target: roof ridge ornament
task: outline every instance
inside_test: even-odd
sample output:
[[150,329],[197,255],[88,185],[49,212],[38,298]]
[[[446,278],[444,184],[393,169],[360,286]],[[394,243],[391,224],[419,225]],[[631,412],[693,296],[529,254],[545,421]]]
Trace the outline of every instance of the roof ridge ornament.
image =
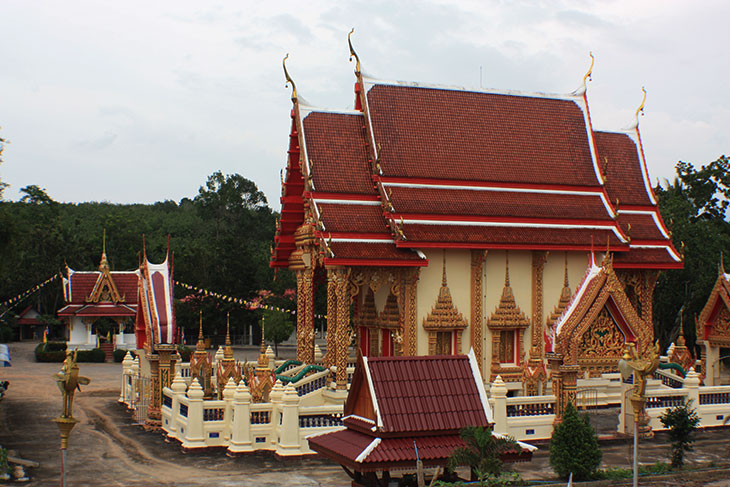
[[298,97],[297,95],[296,86],[294,82],[288,72],[286,65],[286,61],[289,56],[288,52],[284,58],[283,57],[282,64],[286,80],[285,87],[289,87],[290,83],[292,90],[292,94],[291,98],[293,102],[296,102]]
[[354,32],[354,26],[348,34],[348,44],[350,52],[350,56],[349,61],[352,62],[353,56],[356,61],[355,74],[359,76],[361,73],[361,65],[359,57],[355,51],[352,44],[351,40],[351,36]]
[[587,81],[592,81],[592,70],[594,66],[595,58],[591,51],[589,51],[589,55],[591,59],[591,62],[588,70],[582,79],[582,83],[580,87],[573,91],[572,95],[579,96],[584,95],[587,89]]
[[639,115],[640,113],[643,117],[644,115],[644,109],[647,95],[647,91],[646,91],[644,86],[642,86],[643,98],[641,103],[637,109],[636,110],[635,115],[634,126],[631,128],[638,129],[639,123]]

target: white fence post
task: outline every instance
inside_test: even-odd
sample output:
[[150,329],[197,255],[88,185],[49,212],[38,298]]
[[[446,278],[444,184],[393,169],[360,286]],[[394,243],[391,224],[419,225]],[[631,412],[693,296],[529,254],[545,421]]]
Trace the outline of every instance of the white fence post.
[[122,364],[122,380],[121,385],[120,396],[118,400],[119,403],[123,403],[128,402],[129,390],[129,378],[131,370],[134,360],[128,350],[123,359]]
[[684,387],[687,389],[687,397],[688,401],[692,401],[692,408],[699,408],[700,404],[699,392],[700,384],[700,379],[699,374],[696,373],[693,366],[686,375],[684,383]]
[[139,379],[140,375],[140,361],[139,356],[134,358],[133,363],[131,367],[130,372],[132,378],[131,383],[131,391],[128,406],[132,409],[136,409],[137,400],[139,394],[144,394],[144,391],[139,391],[140,383]]
[[296,390],[290,382],[285,388],[283,393],[281,405],[282,414],[280,440],[277,446],[277,454],[282,455],[300,454],[299,431],[299,407],[300,399]]
[[180,396],[184,396],[186,391],[186,384],[179,371],[178,371],[171,385],[171,388],[173,392],[171,406],[171,413],[167,430],[168,436],[174,438],[181,439],[178,433],[178,427],[177,420],[179,413]]
[[243,380],[241,380],[233,396],[233,406],[234,410],[232,432],[230,444],[228,448],[229,451],[235,453],[253,451],[250,426],[250,406],[251,396]]
[[494,430],[496,433],[508,434],[507,413],[507,396],[508,390],[500,375],[498,375],[492,384],[490,390],[490,395],[493,400]]
[[185,436],[182,442],[182,447],[187,448],[202,447],[206,446],[205,441],[203,422],[203,401],[204,393],[198,381],[194,378],[187,393],[189,405],[188,406],[187,427],[185,431]]
[[225,425],[224,427],[223,436],[225,440],[230,440],[232,424],[231,418],[233,413],[232,403],[236,389],[236,384],[232,377],[230,377],[223,391],[223,399],[225,403],[224,418]]

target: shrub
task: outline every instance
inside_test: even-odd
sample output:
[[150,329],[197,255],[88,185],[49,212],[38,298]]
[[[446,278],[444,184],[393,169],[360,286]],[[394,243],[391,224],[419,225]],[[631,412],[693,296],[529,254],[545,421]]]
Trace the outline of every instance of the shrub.
[[[127,350],[120,349],[116,349],[113,353],[113,358],[114,362],[121,363],[126,355],[127,351]],[[134,359],[135,355],[136,356],[134,351],[129,351]]]
[[566,407],[563,415],[562,422],[554,427],[550,445],[550,463],[557,475],[563,479],[567,479],[572,471],[574,480],[579,481],[588,480],[596,476],[597,469],[600,464],[602,456],[595,431],[590,424],[586,414],[580,415],[574,406],[569,402]]
[[45,351],[50,352],[60,351],[64,351],[68,348],[66,342],[50,341],[45,343]]
[[16,335],[15,331],[11,326],[4,324],[0,324],[0,343],[7,343],[15,340]]
[[177,348],[182,362],[189,362],[193,351],[193,349],[184,345],[180,344]]
[[684,453],[693,450],[692,444],[694,441],[692,434],[699,426],[700,420],[695,409],[690,407],[692,401],[687,401],[671,409],[667,409],[660,418],[663,425],[668,428],[672,447],[671,462],[673,468],[681,468],[684,463]]
[[100,363],[105,362],[106,355],[104,351],[99,348],[95,348],[90,350],[82,350],[78,351],[77,356],[77,362],[95,362]]
[[[63,350],[48,351],[47,347],[48,343],[39,343],[35,349],[35,358],[37,362],[64,362],[66,352]],[[65,348],[65,343],[63,343],[63,344]]]
[[511,451],[520,450],[520,448],[513,438],[505,437],[495,437],[490,428],[474,427],[466,427],[461,430],[460,434],[466,446],[455,449],[450,457],[448,466],[450,470],[462,465],[470,467],[472,480],[480,479],[480,481],[497,480],[501,477],[502,469],[501,456]]

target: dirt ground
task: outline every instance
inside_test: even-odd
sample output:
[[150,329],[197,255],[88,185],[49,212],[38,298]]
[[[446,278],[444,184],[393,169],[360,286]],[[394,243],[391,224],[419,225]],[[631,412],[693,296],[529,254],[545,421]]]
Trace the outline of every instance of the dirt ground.
[[[74,415],[80,422],[72,432],[68,448],[67,486],[210,486],[321,486],[344,487],[350,485],[350,479],[339,466],[320,458],[282,460],[266,453],[229,458],[223,449],[184,453],[177,442],[167,442],[162,434],[144,431],[118,402],[121,365],[113,363],[101,364],[81,363],[81,374],[91,378],[91,383],[75,396]],[[40,462],[40,467],[27,469],[32,481],[28,485],[58,485],[60,473],[60,439],[56,425],[51,420],[61,412],[61,396],[51,375],[59,370],[60,364],[35,363],[33,357],[34,343],[12,343],[10,347],[13,367],[0,369],[0,380],[10,380],[10,386],[0,405],[0,445],[16,451],[20,457]],[[717,465],[730,465],[730,428],[699,432],[695,451],[689,454],[689,464],[700,468],[713,462]],[[701,473],[690,478],[642,479],[641,485],[730,486],[730,470]],[[524,478],[544,481],[554,477],[548,462],[549,445],[542,443],[531,462],[515,466]],[[631,464],[631,441],[627,440],[602,442],[604,466],[629,468]],[[669,445],[665,434],[658,434],[654,440],[642,440],[640,447],[640,462],[646,464],[667,460]],[[608,410],[592,415],[598,429],[610,429],[616,415]],[[241,349],[235,352],[240,359],[256,354],[255,350]]]

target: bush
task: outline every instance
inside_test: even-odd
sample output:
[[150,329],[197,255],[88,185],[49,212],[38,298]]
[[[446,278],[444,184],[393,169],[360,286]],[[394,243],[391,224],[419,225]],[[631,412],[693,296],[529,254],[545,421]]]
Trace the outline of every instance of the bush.
[[672,447],[671,462],[673,468],[681,468],[684,463],[684,453],[693,450],[692,444],[694,441],[692,434],[699,426],[700,420],[695,409],[690,407],[692,401],[688,401],[671,409],[667,409],[660,418],[663,425],[668,428]]
[[4,324],[0,324],[0,343],[7,343],[15,340],[16,334],[13,328],[9,326]]
[[466,427],[461,430],[460,435],[466,446],[455,449],[450,456],[448,468],[453,471],[456,467],[464,465],[470,468],[472,480],[479,480],[487,485],[500,485],[499,482],[506,480],[510,483],[518,479],[514,478],[505,479],[502,474],[502,455],[515,451],[519,451],[520,447],[515,440],[509,437],[495,437],[490,428],[472,427]]
[[574,481],[589,480],[596,477],[597,469],[601,462],[602,454],[598,444],[597,436],[586,415],[580,415],[574,406],[569,402],[566,407],[563,415],[562,422],[554,427],[550,445],[550,463],[557,475],[562,479],[567,479],[572,471]]
[[193,351],[193,349],[184,345],[180,344],[177,348],[182,362],[189,362]]
[[78,351],[77,356],[77,362],[94,362],[101,363],[105,362],[106,355],[104,351],[99,348],[95,348],[90,350],[82,350]]
[[60,351],[64,351],[68,348],[66,342],[49,341],[45,343],[45,351],[50,352]]
[[[127,350],[120,349],[116,349],[113,353],[113,358],[114,362],[121,363],[126,355],[127,351]],[[135,355],[136,356],[135,352],[131,350],[129,351],[134,359]]]
[[[35,349],[35,358],[37,362],[63,362],[66,354],[65,350],[60,350],[48,351],[47,347],[48,343],[39,343]],[[65,348],[65,343],[63,343],[63,344]]]

